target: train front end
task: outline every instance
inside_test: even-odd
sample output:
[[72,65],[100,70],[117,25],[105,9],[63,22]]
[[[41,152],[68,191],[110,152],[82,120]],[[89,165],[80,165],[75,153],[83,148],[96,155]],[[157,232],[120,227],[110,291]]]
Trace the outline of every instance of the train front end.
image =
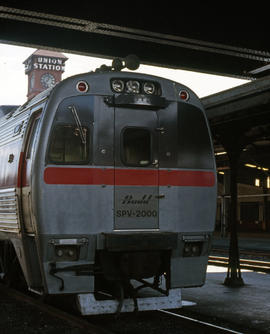
[[60,83],[51,94],[43,120],[34,169],[38,172],[33,177],[33,205],[41,249],[43,278],[46,294],[75,294],[81,314],[111,313],[125,311],[181,307],[181,288],[204,285],[209,250],[215,219],[216,193],[216,179],[214,158],[209,130],[201,103],[192,91],[180,84],[156,77],[133,73],[112,71],[104,73],[91,73],[70,78]]

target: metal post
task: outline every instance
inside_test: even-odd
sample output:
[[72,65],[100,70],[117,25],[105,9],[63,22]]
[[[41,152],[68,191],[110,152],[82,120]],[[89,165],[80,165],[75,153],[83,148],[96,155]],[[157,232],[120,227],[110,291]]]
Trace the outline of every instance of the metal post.
[[265,176],[263,180],[263,193],[265,196],[263,198],[263,228],[264,232],[269,231],[269,225],[268,218],[269,214],[268,209],[268,200],[267,193],[268,195],[267,180],[267,176]]
[[232,150],[228,152],[231,174],[230,172],[230,191],[231,195],[230,218],[229,224],[230,228],[230,239],[229,258],[229,262],[228,267],[227,276],[223,284],[227,286],[236,287],[243,286],[244,284],[243,280],[241,276],[240,264],[239,255],[238,241],[237,228],[237,197],[238,193],[237,186],[237,179],[238,163],[240,154],[240,150]]
[[229,209],[230,201],[228,197],[228,196],[230,193],[230,172],[229,170],[225,170],[224,179],[224,193],[222,197],[221,204],[221,237],[223,238],[227,237],[229,222]]

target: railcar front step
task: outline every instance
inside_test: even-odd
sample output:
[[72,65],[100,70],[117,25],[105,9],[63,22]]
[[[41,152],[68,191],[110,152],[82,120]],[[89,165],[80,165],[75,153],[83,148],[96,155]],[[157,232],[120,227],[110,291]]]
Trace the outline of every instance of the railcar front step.
[[[171,289],[168,296],[161,296],[141,297],[137,297],[138,311],[143,311],[165,309],[174,309],[193,304],[185,301],[182,301],[181,296],[181,289]],[[93,294],[89,293],[90,294],[77,294],[77,302],[79,310],[82,315],[105,314],[112,314],[116,313],[118,308],[119,302],[116,300],[96,300]],[[120,312],[134,312],[134,301],[131,299],[124,299],[122,307]]]

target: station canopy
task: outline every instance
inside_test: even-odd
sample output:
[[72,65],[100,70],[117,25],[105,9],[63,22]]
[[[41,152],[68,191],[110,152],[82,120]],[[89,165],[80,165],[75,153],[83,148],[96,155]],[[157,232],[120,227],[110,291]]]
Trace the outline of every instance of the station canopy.
[[266,35],[269,29],[267,20],[262,17],[262,7],[256,14],[253,7],[246,16],[242,10],[239,15],[229,4],[218,3],[215,8],[206,2],[200,2],[178,3],[174,1],[145,3],[139,1],[121,2],[65,1],[8,1],[2,0],[0,8],[0,42],[17,44],[39,48],[47,48],[67,52],[108,58],[117,57],[124,57],[130,54],[135,54],[140,58],[142,63],[146,64],[246,78],[254,78],[267,75],[270,69],[270,40]]

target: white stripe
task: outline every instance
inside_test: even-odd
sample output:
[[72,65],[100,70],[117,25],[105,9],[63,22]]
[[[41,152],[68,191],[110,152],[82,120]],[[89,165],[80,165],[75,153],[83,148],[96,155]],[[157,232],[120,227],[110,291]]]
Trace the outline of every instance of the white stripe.
[[222,327],[218,326],[205,322],[195,319],[191,318],[181,315],[164,310],[160,309],[158,311],[171,315],[184,319],[190,321],[203,325],[205,325],[214,328],[219,329],[225,331],[229,333],[240,334],[244,334],[241,332],[239,332]]

